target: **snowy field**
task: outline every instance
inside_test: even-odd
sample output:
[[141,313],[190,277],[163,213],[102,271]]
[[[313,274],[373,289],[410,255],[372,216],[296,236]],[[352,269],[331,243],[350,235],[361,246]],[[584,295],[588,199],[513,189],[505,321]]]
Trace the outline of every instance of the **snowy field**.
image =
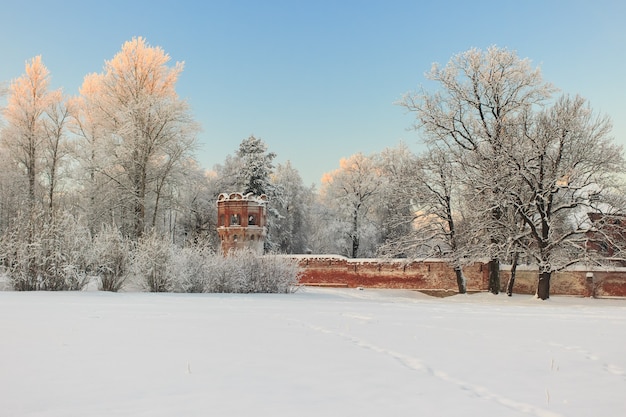
[[292,295],[167,294],[82,292],[32,293],[0,292],[0,417],[33,416],[385,416],[568,416],[626,416],[626,300],[597,300],[557,296],[543,303],[530,297],[481,294],[438,299],[407,291],[305,288]]

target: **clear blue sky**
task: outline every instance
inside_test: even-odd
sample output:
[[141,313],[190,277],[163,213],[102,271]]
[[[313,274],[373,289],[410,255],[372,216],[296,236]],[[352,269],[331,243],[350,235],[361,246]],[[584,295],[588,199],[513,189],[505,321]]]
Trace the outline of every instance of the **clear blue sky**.
[[178,94],[189,102],[195,117],[202,127],[198,160],[207,170],[235,152],[240,142],[251,134],[262,138],[278,156],[277,162],[291,161],[306,184],[319,183],[322,174],[338,167],[339,159],[360,152],[371,154],[404,141],[416,151],[420,149],[418,133],[408,130],[413,118],[393,103],[407,91],[418,87],[433,62],[446,63],[453,55],[473,47],[484,48],[493,45],[510,48],[542,68],[544,78],[566,92],[588,97],[594,109],[612,117],[616,142],[626,145],[626,7],[624,0],[567,1],[555,0],[504,1],[325,1],[224,1],[30,1],[9,0],[0,5],[0,82],[8,82],[24,73],[24,62],[39,54],[51,73],[53,88],[62,87],[66,94],[76,95],[86,73],[101,72],[105,60],[110,60],[126,41],[141,35],[153,46],[160,46],[176,61],[185,61],[185,69],[178,85]]

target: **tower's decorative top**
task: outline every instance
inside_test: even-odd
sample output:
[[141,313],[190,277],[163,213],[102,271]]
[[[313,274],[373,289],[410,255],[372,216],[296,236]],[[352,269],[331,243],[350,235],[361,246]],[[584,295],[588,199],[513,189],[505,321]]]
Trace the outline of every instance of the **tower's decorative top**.
[[231,201],[242,200],[251,201],[255,202],[259,204],[263,204],[267,203],[267,197],[264,193],[259,196],[255,195],[252,193],[243,194],[243,193],[236,192],[234,193],[221,193],[218,197],[218,202],[225,201]]

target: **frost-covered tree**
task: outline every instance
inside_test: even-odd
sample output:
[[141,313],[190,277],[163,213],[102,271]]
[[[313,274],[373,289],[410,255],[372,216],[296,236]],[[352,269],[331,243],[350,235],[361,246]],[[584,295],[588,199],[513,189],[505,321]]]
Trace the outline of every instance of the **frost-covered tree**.
[[268,152],[268,146],[260,139],[252,135],[241,142],[236,154],[240,161],[239,166],[240,170],[237,177],[240,189],[244,194],[251,193],[255,195],[265,194],[271,197],[273,193],[273,188],[271,182],[271,178],[274,168],[273,161],[276,156],[274,152]]
[[553,272],[580,261],[587,253],[585,232],[590,228],[587,212],[606,212],[606,207],[612,208],[608,203],[624,167],[622,148],[614,144],[610,135],[611,125],[609,118],[596,116],[583,98],[563,96],[550,107],[538,113],[528,114],[517,135],[522,138],[520,145],[508,149],[507,160],[521,185],[521,193],[515,188],[506,189],[506,201],[514,207],[526,226],[527,247],[525,252],[539,265],[538,298],[545,299],[549,297],[551,276]]
[[[469,188],[479,179],[481,188],[474,191],[492,203],[479,206],[488,210],[482,215],[492,217],[496,224],[502,198],[501,191],[505,186],[498,180],[508,177],[501,157],[507,144],[519,139],[508,133],[515,130],[522,114],[544,103],[551,95],[555,88],[543,81],[539,69],[532,67],[529,60],[519,58],[515,52],[493,46],[486,50],[472,49],[453,57],[443,68],[435,64],[425,77],[439,85],[438,90],[431,92],[424,90],[407,93],[399,104],[416,115],[415,128],[422,132],[427,143],[437,144],[464,162],[473,161],[465,168],[466,182]],[[482,251],[491,258],[489,287],[491,292],[498,293],[500,285],[498,264],[502,255],[498,250],[502,245],[497,232],[486,238]]]
[[405,242],[413,232],[414,227],[412,223],[413,213],[412,205],[410,200],[415,196],[412,192],[414,186],[413,177],[415,173],[416,157],[404,142],[395,147],[384,149],[380,154],[379,165],[381,175],[385,177],[385,185],[381,191],[380,203],[376,209],[377,214],[380,219],[381,240],[383,244],[378,251],[382,256],[405,257],[409,256],[411,250],[399,242]]
[[22,173],[18,163],[14,159],[10,157],[9,152],[0,144],[0,234],[6,231],[9,227],[13,219],[17,218],[20,212],[28,203],[28,196],[24,192],[28,187],[28,182],[26,176]]
[[339,218],[336,214],[337,208],[327,204],[323,195],[318,194],[316,199],[311,209],[311,233],[308,238],[308,244],[312,253],[319,254],[341,254],[345,255],[349,254],[349,245],[347,241],[347,231],[349,226],[345,220]]
[[281,190],[278,198],[271,203],[278,213],[272,224],[273,239],[278,247],[278,251],[282,253],[304,253],[309,249],[307,241],[311,231],[311,219],[310,213],[314,198],[313,190],[304,186],[298,171],[287,160],[287,163],[278,165],[274,174],[271,179],[274,188]]
[[184,182],[179,189],[181,196],[179,218],[177,222],[176,234],[172,240],[179,243],[183,241],[193,244],[201,243],[215,250],[219,247],[219,238],[216,232],[217,222],[216,201],[222,190],[218,184],[218,175],[214,172],[204,170],[194,162],[192,167],[188,167]]
[[126,204],[122,209],[125,218],[130,218],[128,233],[136,239],[142,236],[146,225],[148,200],[152,192],[151,206],[156,212],[163,185],[171,178],[172,171],[190,157],[195,144],[197,125],[192,119],[186,102],[179,98],[175,89],[177,81],[183,69],[183,63],[177,63],[173,68],[168,65],[170,58],[160,47],[150,47],[143,38],[139,37],[125,43],[112,60],[106,61],[103,74],[85,77],[83,101],[84,109],[80,123],[92,147],[103,150],[107,157],[105,165],[88,167],[99,171]]
[[11,156],[20,170],[26,176],[28,185],[26,189],[30,210],[34,210],[36,205],[42,205],[41,186],[41,177],[43,173],[43,163],[42,159],[46,145],[47,132],[45,128],[51,126],[45,124],[46,111],[56,106],[60,100],[60,93],[49,91],[50,78],[48,69],[44,65],[40,56],[36,56],[31,61],[26,63],[25,73],[13,81],[10,85],[8,93],[8,102],[3,112],[6,123],[1,136],[2,146]]
[[[506,139],[506,132],[511,123],[515,124],[518,117],[530,107],[545,102],[555,90],[551,85],[543,81],[539,69],[532,67],[529,59],[520,59],[515,52],[503,48],[491,47],[484,51],[472,49],[455,56],[442,68],[436,63],[425,76],[439,85],[439,90],[433,93],[424,90],[407,93],[398,104],[415,113],[416,119],[415,127],[424,132],[426,142],[443,142],[452,150],[468,150],[481,154],[500,147]],[[497,154],[486,153],[484,157],[497,158]]]
[[421,92],[407,94],[400,104],[416,114],[416,127],[423,132],[428,143],[437,144],[452,157],[462,174],[458,176],[468,210],[466,217],[473,245],[468,252],[474,258],[481,253],[491,257],[489,287],[492,292],[499,292],[498,263],[501,259],[511,260],[515,265],[520,254],[536,262],[539,268],[537,295],[544,300],[549,297],[551,273],[587,257],[585,231],[590,228],[587,211],[602,212],[608,205],[605,200],[624,164],[621,149],[611,142],[609,119],[594,116],[585,99],[564,97],[552,102],[548,101],[555,89],[542,81],[539,70],[531,68],[529,61],[520,59],[510,51],[493,47],[484,52],[475,49],[456,56],[443,69],[435,65],[427,77],[441,85],[436,93]]
[[459,293],[466,293],[466,281],[461,268],[465,262],[467,236],[462,235],[464,229],[458,225],[463,223],[457,165],[448,153],[441,149],[434,147],[423,155],[406,162],[401,172],[394,175],[395,188],[398,200],[405,201],[404,205],[398,205],[398,210],[392,213],[394,223],[410,225],[411,231],[387,240],[381,250],[388,255],[400,253],[420,257],[442,257],[450,263],[455,271]]
[[223,163],[214,165],[213,170],[215,174],[214,179],[217,193],[215,197],[221,193],[240,192],[244,188],[239,179],[239,173],[242,168],[242,160],[236,156],[228,154]]
[[47,205],[48,211],[51,217],[59,204],[56,200],[63,182],[69,175],[68,171],[70,162],[71,150],[68,134],[69,111],[66,99],[62,96],[61,91],[58,90],[50,93],[50,97],[49,104],[46,110],[46,116],[43,121],[44,141],[44,145],[42,150],[43,172],[43,181],[46,189]]
[[103,227],[113,224],[115,213],[119,213],[122,206],[117,184],[110,177],[110,167],[115,166],[115,155],[110,154],[107,150],[107,132],[105,127],[106,123],[101,117],[99,94],[102,74],[91,74],[86,76],[79,91],[79,96],[71,99],[69,105],[71,117],[69,127],[77,138],[77,145],[74,149],[74,157],[77,162],[73,171],[73,175],[78,191],[78,202],[82,208],[82,213],[93,236]]
[[[372,217],[383,187],[384,179],[381,175],[375,156],[371,157],[358,153],[348,158],[342,159],[338,169],[323,176],[322,182],[321,197],[324,204],[331,208],[334,213],[334,222],[338,222],[336,241],[346,240],[342,253],[353,258],[364,256],[372,256],[376,251],[377,242],[375,238],[377,234],[376,226],[377,222],[373,221]],[[369,242],[371,247],[362,247],[363,242]]]

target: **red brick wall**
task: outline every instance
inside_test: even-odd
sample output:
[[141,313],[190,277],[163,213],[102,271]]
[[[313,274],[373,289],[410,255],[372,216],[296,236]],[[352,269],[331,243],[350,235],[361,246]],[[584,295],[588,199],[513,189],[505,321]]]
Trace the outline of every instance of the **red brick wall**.
[[[415,261],[367,259],[350,259],[338,256],[320,256],[312,255],[298,258],[304,271],[300,280],[301,284],[358,287],[418,289],[431,290],[457,290],[455,271],[444,262],[436,260]],[[464,268],[464,274],[467,280],[467,286],[469,291],[479,291],[486,285],[487,273],[486,268],[481,264],[475,264]]]
[[626,273],[623,267],[621,272],[617,271],[595,271],[593,274],[592,286],[594,293],[593,295],[598,297],[615,296],[626,297]]
[[[600,270],[594,270],[572,269],[553,273],[551,279],[550,290],[551,294],[558,295],[571,295],[589,297],[626,297],[626,268],[616,268],[610,271]],[[535,294],[538,280],[538,270],[526,269],[517,270],[514,288],[514,293],[529,294]],[[502,268],[501,273],[501,277],[503,288],[505,288],[510,276],[510,270]]]
[[[314,285],[381,288],[396,288],[420,290],[457,291],[456,277],[452,267],[440,260],[425,260],[421,261],[366,259],[349,259],[341,256],[301,255],[297,257],[304,270],[299,283],[306,285]],[[580,269],[554,272],[551,279],[551,294],[562,295],[609,297],[609,296],[626,297],[626,268],[617,268],[610,271],[589,271]],[[463,268],[468,291],[486,291],[488,287],[488,272],[486,264],[477,263]],[[538,272],[534,269],[520,266],[517,270],[514,292],[521,294],[535,294],[537,286]],[[510,270],[504,265],[501,270],[502,291],[505,291],[510,275]]]

